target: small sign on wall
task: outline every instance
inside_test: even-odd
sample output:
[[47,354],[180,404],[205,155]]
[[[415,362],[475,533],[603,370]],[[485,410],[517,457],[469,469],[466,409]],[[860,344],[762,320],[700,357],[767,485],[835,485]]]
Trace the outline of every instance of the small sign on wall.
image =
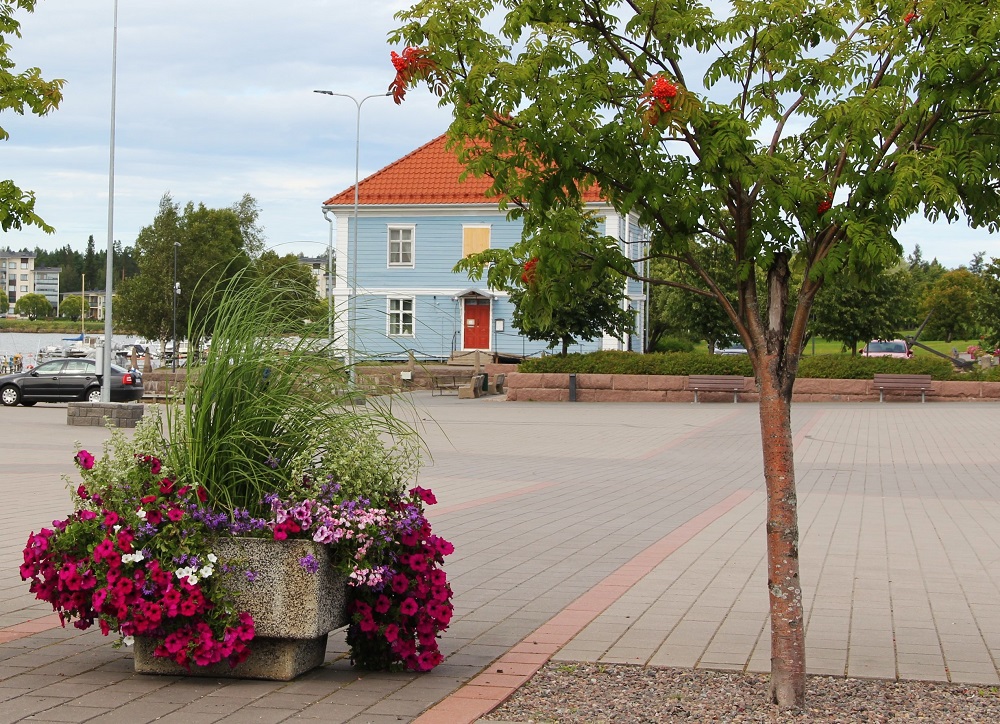
[[494,323],[496,332],[504,332],[504,319],[498,317]]

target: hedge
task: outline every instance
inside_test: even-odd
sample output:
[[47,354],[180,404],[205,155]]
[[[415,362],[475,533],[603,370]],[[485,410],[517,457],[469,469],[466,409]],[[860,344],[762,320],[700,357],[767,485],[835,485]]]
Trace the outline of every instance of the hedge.
[[[720,374],[754,376],[748,356],[742,355],[709,355],[691,352],[641,354],[616,351],[603,351],[585,354],[556,355],[526,360],[519,365],[519,372],[542,373],[636,374],[685,376],[693,374]],[[841,379],[871,379],[875,373],[930,374],[934,380],[979,380],[1000,381],[1000,367],[983,370],[978,367],[968,372],[957,371],[947,360],[920,356],[910,359],[853,357],[846,355],[821,355],[801,357],[798,378]]]

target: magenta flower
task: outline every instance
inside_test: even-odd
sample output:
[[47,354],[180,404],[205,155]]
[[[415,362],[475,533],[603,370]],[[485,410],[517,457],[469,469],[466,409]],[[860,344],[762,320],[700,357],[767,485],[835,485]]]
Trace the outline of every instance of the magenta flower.
[[95,460],[94,456],[85,450],[80,450],[74,458],[75,462],[84,470],[91,470],[94,466]]
[[409,491],[411,495],[414,495],[418,497],[427,505],[433,505],[437,503],[437,499],[430,489],[425,489],[419,486],[416,486]]

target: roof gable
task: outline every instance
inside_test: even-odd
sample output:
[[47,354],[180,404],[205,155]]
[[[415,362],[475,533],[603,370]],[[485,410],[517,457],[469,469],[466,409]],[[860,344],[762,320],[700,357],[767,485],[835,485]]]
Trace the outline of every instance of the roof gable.
[[[446,149],[446,136],[443,134],[359,182],[358,187],[358,201],[360,205],[387,205],[468,204],[497,203],[499,197],[486,194],[493,180],[470,175],[461,181],[461,176],[465,169],[454,153]],[[337,206],[354,205],[354,185],[323,202],[325,206]],[[596,185],[584,192],[584,201],[602,201]]]

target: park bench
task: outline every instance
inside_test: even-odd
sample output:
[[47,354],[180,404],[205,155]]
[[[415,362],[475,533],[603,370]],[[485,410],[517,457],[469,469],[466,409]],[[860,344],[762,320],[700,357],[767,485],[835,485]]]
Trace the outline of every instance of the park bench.
[[458,391],[458,395],[460,399],[471,399],[480,397],[484,387],[485,374],[474,374],[468,383],[459,386]]
[[432,396],[439,395],[443,395],[453,393],[458,394],[459,388],[466,377],[452,376],[432,376]]
[[694,403],[699,401],[698,395],[700,391],[713,392],[733,392],[733,403],[738,402],[738,393],[745,390],[745,378],[740,375],[689,375],[688,380],[688,389],[694,391]]
[[880,397],[880,402],[884,402],[884,395],[886,391],[892,392],[901,391],[919,391],[921,395],[921,402],[925,401],[925,393],[933,390],[931,375],[927,374],[899,374],[875,373],[872,384],[879,389]]
[[488,384],[488,391],[492,394],[503,394],[505,385],[505,373],[498,373],[495,377],[492,383]]

